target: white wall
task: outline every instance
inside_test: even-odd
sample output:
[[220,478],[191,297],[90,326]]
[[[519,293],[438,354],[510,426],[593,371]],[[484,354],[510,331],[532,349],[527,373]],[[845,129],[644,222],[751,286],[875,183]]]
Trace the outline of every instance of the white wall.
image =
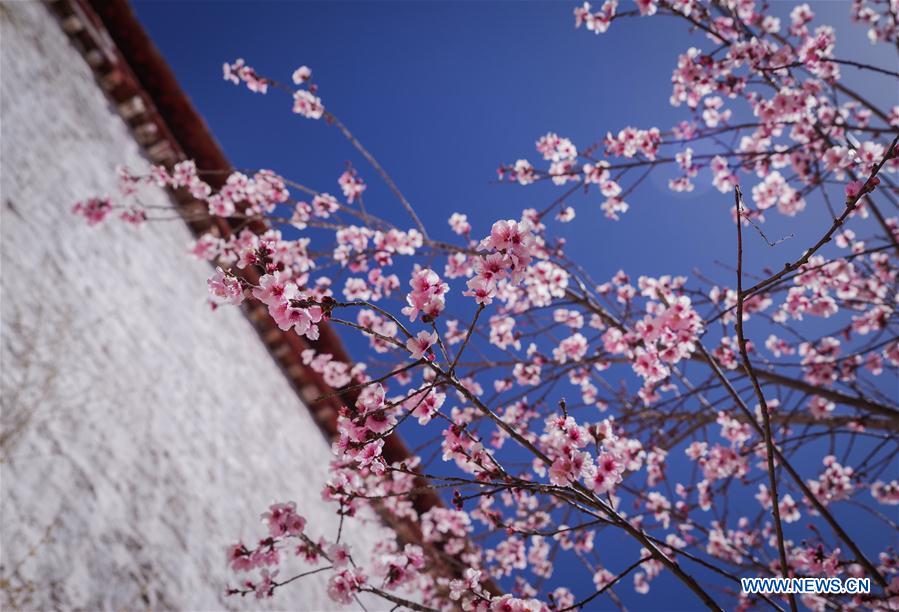
[[[190,233],[180,221],[133,229],[117,223],[91,230],[68,213],[75,199],[114,192],[114,165],[123,162],[134,168],[146,166],[138,148],[96,84],[89,69],[45,7],[37,2],[0,3],[2,134],[0,201],[2,208],[2,415],[0,607],[83,609],[209,609],[258,604],[223,598],[225,583],[234,576],[225,569],[224,547],[235,538],[262,535],[258,515],[271,500],[295,499],[315,530],[332,537],[337,530],[332,508],[319,501],[331,450],[241,311],[228,307],[212,313],[205,303],[205,280],[211,269],[184,254]],[[324,593],[325,574],[287,586],[269,606],[302,610],[334,608]],[[359,550],[384,532],[375,527],[350,529],[347,540]],[[164,204],[167,197],[159,191],[149,203]]]

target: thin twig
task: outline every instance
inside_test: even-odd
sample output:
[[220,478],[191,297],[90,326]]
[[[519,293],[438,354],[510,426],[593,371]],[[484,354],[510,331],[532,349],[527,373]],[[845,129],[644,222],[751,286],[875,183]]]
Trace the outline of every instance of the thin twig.
[[[742,239],[742,224],[740,220],[743,213],[742,194],[738,184],[734,190],[737,219],[737,300],[736,326],[739,348],[744,368],[749,376],[759,402],[763,422],[768,474],[771,491],[771,497],[779,557],[781,566],[781,573],[784,578],[789,578],[789,569],[784,541],[783,529],[779,506],[779,494],[774,459],[774,446],[769,412],[767,403],[748,355],[743,323],[743,314],[745,295],[742,289],[743,246]],[[794,593],[789,593],[789,601],[792,612],[796,612],[797,608]]]

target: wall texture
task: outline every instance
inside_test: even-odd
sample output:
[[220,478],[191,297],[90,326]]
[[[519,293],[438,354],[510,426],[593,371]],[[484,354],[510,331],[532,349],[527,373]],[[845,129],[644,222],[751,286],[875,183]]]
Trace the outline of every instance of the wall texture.
[[[252,540],[263,532],[257,516],[271,500],[295,499],[315,532],[333,537],[338,526],[332,508],[319,499],[330,455],[328,444],[240,311],[229,307],[211,311],[205,301],[205,280],[211,269],[184,254],[190,235],[181,220],[134,229],[118,223],[91,229],[68,214],[73,202],[86,196],[114,193],[114,166],[147,167],[138,148],[94,81],[91,72],[45,7],[36,1],[0,3],[2,52],[0,181],[2,294],[2,430],[0,434],[0,495],[2,550],[0,573],[0,608],[122,609],[169,608],[204,610],[257,605],[223,597],[225,583],[233,579],[224,561],[224,547],[239,536]],[[334,608],[325,595],[325,574],[289,586],[268,606],[302,610]],[[354,550],[363,548],[385,533],[374,518],[366,525],[352,524],[346,535]],[[161,205],[169,201],[161,191],[145,203]]]

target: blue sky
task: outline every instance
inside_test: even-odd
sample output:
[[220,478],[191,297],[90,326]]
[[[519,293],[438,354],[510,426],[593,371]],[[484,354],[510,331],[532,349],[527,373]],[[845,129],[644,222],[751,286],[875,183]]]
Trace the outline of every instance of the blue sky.
[[[303,64],[311,66],[326,108],[340,117],[391,173],[435,237],[451,238],[446,219],[455,211],[468,213],[477,237],[486,233],[494,219],[518,217],[523,207],[543,207],[561,192],[549,186],[522,187],[496,184],[496,166],[526,157],[537,163],[534,140],[551,130],[584,147],[625,126],[668,128],[687,116],[684,109],[669,106],[670,75],[678,53],[707,43],[667,17],[616,22],[602,37],[573,27],[573,2],[554,2],[135,2],[137,13],[235,167],[269,168],[321,190],[339,193],[336,180],[350,159],[370,185],[366,203],[397,223],[408,223],[404,213],[335,129],[291,115],[286,95],[257,96],[221,80],[221,64],[242,56],[261,73],[287,81],[293,69]],[[577,211],[577,222],[555,229],[569,240],[569,255],[583,262],[600,283],[622,267],[631,275],[688,274],[697,267],[723,283],[732,284],[732,273],[714,263],[734,261],[734,227],[730,220],[731,197],[711,188],[706,170],[696,181],[697,191],[682,197],[667,190],[667,177],[648,180],[628,200],[632,208],[616,223],[602,218],[599,194],[571,199]],[[826,227],[828,215],[820,198],[814,197],[805,213],[790,221],[771,213],[766,229],[773,237],[793,233],[796,237],[772,249],[759,240],[746,240],[749,270],[794,259]],[[864,39],[864,29],[848,23],[849,2],[811,3],[822,21],[838,25],[838,57],[863,59],[896,69],[895,55],[884,56]],[[660,577],[647,597],[634,596],[628,585],[618,591],[636,609],[692,609],[692,596]],[[895,86],[845,68],[847,82],[862,87],[884,107],[899,102]],[[774,3],[772,11],[785,16],[792,4]],[[581,594],[590,588],[588,577],[576,577]],[[870,543],[878,537],[873,531],[864,535]],[[615,554],[605,550],[602,558],[615,560]]]
[[[469,213],[477,233],[483,233],[496,218],[518,215],[522,207],[546,205],[555,190],[494,184],[496,166],[523,157],[538,159],[532,145],[538,136],[552,130],[584,147],[627,125],[669,127],[686,114],[668,104],[670,74],[678,52],[705,42],[668,18],[629,20],[616,24],[600,37],[573,27],[572,2],[333,2],[136,2],[138,14],[236,167],[270,167],[290,177],[307,180],[319,189],[337,191],[336,179],[348,159],[364,170],[351,146],[326,126],[290,116],[284,95],[253,96],[222,81],[220,66],[224,60],[243,57],[261,72],[286,80],[297,65],[311,65],[326,107],[340,117],[391,173],[428,225],[450,237],[445,221],[453,210]],[[706,269],[715,258],[732,257],[732,233],[728,224],[730,200],[699,179],[697,193],[680,197],[666,189],[666,179],[655,179],[629,198],[631,209],[618,224],[602,220],[597,194],[576,204],[581,222],[562,228],[574,256],[589,257],[597,278],[606,278],[623,266],[633,275],[685,271],[696,265]],[[816,12],[841,21],[852,36],[840,38],[838,50],[851,57],[874,54],[859,26],[848,26],[848,2],[814,3]],[[786,233],[798,231],[796,243],[802,244],[803,229],[819,232],[810,215],[804,215]],[[886,84],[874,98],[897,103],[897,95]],[[659,248],[633,248],[637,244],[666,246],[663,258]],[[792,255],[800,248],[786,243],[782,249]],[[405,221],[397,205],[395,219]],[[861,80],[847,69],[849,79]]]

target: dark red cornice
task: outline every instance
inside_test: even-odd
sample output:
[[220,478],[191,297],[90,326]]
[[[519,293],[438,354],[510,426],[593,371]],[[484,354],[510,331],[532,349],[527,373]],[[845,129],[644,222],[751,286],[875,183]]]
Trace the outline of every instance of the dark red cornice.
[[[57,0],[48,4],[61,22],[62,27],[93,69],[98,82],[112,101],[151,161],[170,167],[182,159],[194,159],[199,170],[214,173],[203,177],[216,187],[232,168],[221,148],[179,84],[172,70],[139,22],[130,5],[124,0]],[[336,415],[341,405],[354,403],[359,393],[352,390],[337,394],[320,375],[302,363],[300,353],[310,346],[318,351],[332,354],[336,360],[347,363],[351,361],[338,336],[329,325],[321,325],[320,339],[312,343],[292,332],[281,332],[262,305],[249,303],[244,309],[273,358],[280,366],[328,439],[336,436]],[[196,235],[210,231],[222,236],[230,235],[231,228],[225,220],[196,219],[196,215],[186,214],[206,208],[182,189],[171,195]],[[411,457],[408,449],[396,434],[385,440],[383,454],[388,461],[402,461]],[[426,490],[416,496],[414,502],[420,513],[441,503],[434,491]],[[246,270],[247,281],[255,282],[259,276],[254,270]],[[267,224],[257,223],[251,229],[260,233],[267,229]],[[417,526],[406,526],[407,534],[418,540],[409,530],[418,531]]]

